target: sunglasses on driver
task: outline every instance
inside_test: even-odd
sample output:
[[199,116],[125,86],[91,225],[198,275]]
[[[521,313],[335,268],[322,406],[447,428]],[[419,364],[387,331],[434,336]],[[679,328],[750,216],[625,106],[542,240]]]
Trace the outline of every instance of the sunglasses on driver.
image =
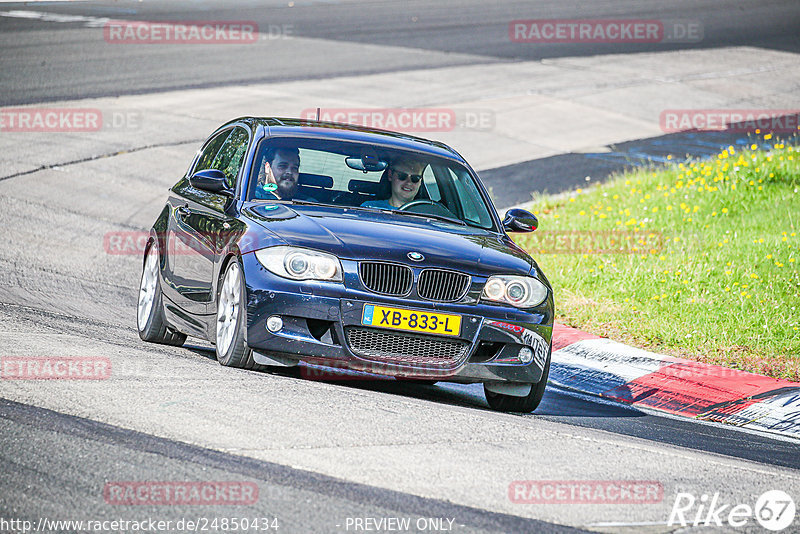
[[416,174],[417,175],[394,170],[393,172],[398,180],[403,181],[407,180],[409,177],[413,183],[418,183],[422,179],[422,175]]

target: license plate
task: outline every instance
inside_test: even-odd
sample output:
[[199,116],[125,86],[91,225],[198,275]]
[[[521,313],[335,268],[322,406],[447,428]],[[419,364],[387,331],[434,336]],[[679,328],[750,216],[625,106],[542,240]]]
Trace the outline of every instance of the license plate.
[[427,311],[405,309],[365,304],[362,315],[362,325],[415,332],[439,334],[455,336],[460,335],[461,316],[450,314],[435,313]]

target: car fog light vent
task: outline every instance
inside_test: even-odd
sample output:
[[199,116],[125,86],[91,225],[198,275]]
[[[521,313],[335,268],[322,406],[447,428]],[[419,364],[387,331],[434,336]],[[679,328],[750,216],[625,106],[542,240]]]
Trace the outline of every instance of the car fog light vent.
[[269,331],[273,333],[277,333],[281,330],[283,326],[283,322],[280,316],[275,315],[269,317],[266,322],[266,326]]
[[497,356],[505,343],[500,342],[480,341],[476,350],[470,358],[470,363],[483,363],[491,360]]
[[519,360],[524,363],[530,363],[533,359],[533,353],[531,349],[527,347],[524,347],[519,350],[518,356]]

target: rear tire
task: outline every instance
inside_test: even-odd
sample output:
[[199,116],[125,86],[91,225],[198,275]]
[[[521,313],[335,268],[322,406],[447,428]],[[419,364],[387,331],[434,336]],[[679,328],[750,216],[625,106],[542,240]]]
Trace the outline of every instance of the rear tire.
[[140,338],[145,341],[176,346],[182,346],[186,339],[186,335],[169,328],[163,314],[163,296],[160,288],[158,244],[155,240],[146,252],[144,265],[140,282],[139,296],[137,306],[137,327]]
[[526,396],[522,397],[507,395],[491,392],[484,387],[485,396],[490,407],[494,410],[504,412],[510,412],[531,413],[539,406],[545,390],[549,374],[551,357],[549,353],[540,381],[532,385],[530,393]]
[[221,365],[238,368],[260,370],[266,368],[255,363],[252,350],[247,346],[246,332],[247,328],[247,318],[244,285],[244,280],[241,267],[238,261],[234,259],[228,265],[219,287],[217,299],[216,330],[216,357]]

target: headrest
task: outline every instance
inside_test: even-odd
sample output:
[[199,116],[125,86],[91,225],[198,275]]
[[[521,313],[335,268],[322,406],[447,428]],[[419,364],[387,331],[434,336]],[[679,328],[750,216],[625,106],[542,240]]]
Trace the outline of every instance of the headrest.
[[301,185],[326,189],[332,188],[334,183],[333,178],[329,176],[305,173],[299,173],[298,185]]
[[379,182],[363,180],[359,180],[353,179],[348,184],[348,189],[350,192],[362,194],[377,194],[379,186]]

